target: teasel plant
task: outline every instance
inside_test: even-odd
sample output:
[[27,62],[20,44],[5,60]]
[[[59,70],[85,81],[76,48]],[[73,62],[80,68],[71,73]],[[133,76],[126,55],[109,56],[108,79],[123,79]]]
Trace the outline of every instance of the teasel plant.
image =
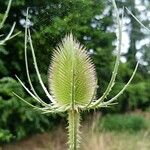
[[[120,61],[122,40],[122,28],[123,16],[120,18],[118,10],[116,5],[115,0],[111,0],[113,5],[116,13],[116,17],[118,28],[118,32],[117,37],[118,41],[117,48],[118,51],[114,67],[110,81],[104,93],[100,98],[96,99],[97,81],[96,73],[94,65],[92,61],[87,52],[86,48],[78,42],[76,38],[71,34],[66,35],[62,41],[54,50],[52,57],[52,61],[49,68],[48,79],[49,92],[47,89],[42,80],[41,75],[38,68],[31,36],[30,29],[28,25],[28,15],[29,7],[27,10],[25,30],[25,45],[24,43],[25,51],[25,62],[27,77],[30,87],[31,91],[26,86],[16,75],[16,77],[20,83],[31,97],[41,105],[39,106],[33,105],[15,93],[14,93],[17,97],[30,106],[34,109],[39,111],[44,114],[53,113],[61,113],[66,112],[68,115],[68,150],[76,150],[80,149],[80,126],[81,112],[86,111],[93,109],[93,110],[105,107],[109,107],[115,104],[118,98],[125,90],[128,86],[132,80],[135,74],[138,67],[138,62],[129,80],[123,88],[111,99],[107,100],[107,97],[115,83],[116,78]],[[31,81],[28,64],[27,51],[27,47],[29,43],[32,54],[35,70],[40,84],[43,90],[50,101],[50,103],[47,103],[41,99],[39,95],[36,92]]]
[[[12,35],[16,25],[16,22],[14,22],[9,32],[6,37],[5,37],[1,40],[0,41],[0,45],[4,45],[6,41],[10,40],[11,39],[21,33],[19,32],[15,33],[17,34]],[[0,31],[4,26],[4,24],[8,16],[12,1],[13,0],[9,0],[9,2],[7,6],[7,8],[5,12],[4,16],[1,22],[0,23]],[[0,37],[3,37],[3,35],[0,35]]]

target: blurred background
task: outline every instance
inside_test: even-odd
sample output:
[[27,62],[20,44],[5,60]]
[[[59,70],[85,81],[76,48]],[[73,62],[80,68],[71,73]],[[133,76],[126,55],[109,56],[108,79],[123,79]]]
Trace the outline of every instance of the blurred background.
[[[43,115],[29,107],[11,93],[14,92],[33,104],[37,105],[16,80],[15,75],[18,75],[24,83],[28,86],[24,59],[24,32],[26,12],[27,7],[30,7],[29,12],[29,25],[31,29],[34,47],[38,65],[43,81],[47,87],[47,73],[53,50],[64,36],[68,33],[72,32],[77,39],[85,46],[95,65],[97,73],[99,87],[97,91],[97,97],[100,97],[105,90],[109,82],[114,65],[116,54],[116,31],[116,16],[112,6],[111,1],[95,0],[34,0],[13,0],[9,14],[4,27],[0,34],[7,35],[13,23],[16,22],[15,32],[21,31],[21,34],[10,40],[4,45],[0,46],[0,145],[0,149],[9,150],[46,150],[50,149],[55,150],[61,150],[66,149],[66,114]],[[118,104],[112,107],[84,113],[82,115],[82,150],[149,150],[150,148],[150,42],[149,33],[135,21],[135,20],[125,9],[123,24],[123,36],[121,61],[117,78],[116,83],[109,96],[108,99],[114,96],[128,81],[134,69],[136,62],[139,61],[140,65],[136,74],[132,82],[125,92],[118,100]],[[121,14],[123,10],[123,6],[128,8],[144,25],[150,28],[150,4],[149,0],[117,0],[117,5]],[[45,102],[49,103],[39,84],[33,65],[30,48],[28,50],[28,57],[30,73],[33,84],[36,90]],[[7,7],[8,1],[0,0],[0,20],[2,20]]]

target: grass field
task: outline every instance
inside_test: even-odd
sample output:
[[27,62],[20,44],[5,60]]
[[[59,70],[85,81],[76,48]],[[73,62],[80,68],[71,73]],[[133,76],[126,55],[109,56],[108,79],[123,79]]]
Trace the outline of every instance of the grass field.
[[[150,125],[148,129],[139,131],[139,132],[134,133],[124,132],[116,132],[112,131],[112,132],[107,131],[99,132],[95,130],[96,126],[96,122],[94,118],[94,122],[93,120],[92,123],[86,122],[82,125],[82,137],[81,146],[82,144],[81,150],[150,150]],[[67,148],[66,142],[67,138],[66,131],[63,127],[58,127],[56,130],[49,133],[38,134],[31,137],[27,139],[25,139],[19,142],[3,146],[1,149],[4,150],[66,150]],[[149,118],[146,119],[149,120]]]

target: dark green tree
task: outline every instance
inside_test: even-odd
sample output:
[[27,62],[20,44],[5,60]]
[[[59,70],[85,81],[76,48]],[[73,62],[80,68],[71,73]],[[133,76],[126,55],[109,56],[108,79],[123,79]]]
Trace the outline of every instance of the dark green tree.
[[[99,94],[105,90],[106,85],[110,78],[111,74],[111,70],[114,58],[112,54],[113,50],[112,42],[115,38],[114,33],[110,33],[108,30],[113,23],[111,15],[112,15],[111,6],[107,13],[104,13],[110,4],[101,0],[91,0],[87,1],[81,0],[74,1],[66,0],[53,0],[41,1],[35,0],[33,1],[17,0],[13,2],[3,33],[6,33],[14,21],[16,22],[15,32],[22,31],[22,33],[9,41],[4,45],[0,47],[0,102],[1,116],[5,119],[0,119],[0,132],[3,135],[0,141],[3,142],[19,139],[29,134],[33,131],[35,133],[49,128],[47,126],[50,122],[48,117],[43,117],[37,113],[34,113],[26,108],[17,98],[12,95],[11,91],[18,91],[24,98],[32,101],[17,83],[16,81],[15,74],[17,74],[27,85],[24,58],[24,27],[27,7],[30,7],[29,12],[30,22],[29,24],[32,31],[32,36],[34,44],[37,61],[44,82],[47,83],[47,70],[50,62],[53,49],[64,35],[71,32],[75,35],[80,42],[86,46],[88,51],[93,58],[98,73],[97,75],[100,81]],[[49,103],[46,98],[41,92],[41,88],[36,77],[34,68],[32,65],[32,58],[29,48],[28,51],[28,58],[30,65],[29,67],[32,80],[36,90],[45,101]],[[0,0],[0,12],[3,14],[7,5],[7,1]],[[32,126],[35,126],[34,131]],[[40,116],[37,119],[36,116]]]
[[[149,64],[149,49],[147,46],[150,44],[145,44],[141,46],[141,41],[143,44],[143,41],[149,37],[149,33],[140,25],[128,11],[125,11],[125,19],[129,19],[129,23],[126,24],[126,32],[128,32],[130,42],[129,44],[129,48],[126,54],[124,55],[127,61],[128,62],[124,64],[123,70],[120,72],[123,73],[123,72],[126,74],[122,75],[124,78],[120,80],[122,80],[126,81],[129,76],[128,74],[134,67],[137,61],[141,62],[140,63],[139,69],[135,80],[136,82],[129,86],[133,88],[130,88],[126,91],[122,100],[122,106],[120,106],[123,111],[127,111],[139,108],[144,109],[150,105],[149,100],[150,96],[147,92],[150,87],[147,83],[149,82],[148,64]],[[147,0],[141,1],[140,0],[138,5],[137,2],[132,0],[128,0],[124,1],[118,0],[118,5],[120,8],[124,6],[128,8],[134,16],[138,18],[144,25],[148,27],[149,22],[149,18],[146,18],[149,9],[148,8],[148,2]],[[136,57],[140,54],[143,57]],[[142,18],[141,16],[145,16],[145,19],[144,17]],[[140,93],[139,95],[140,91],[142,91],[141,94]],[[141,9],[141,7],[143,8],[145,9]],[[136,89],[140,89],[139,91]]]

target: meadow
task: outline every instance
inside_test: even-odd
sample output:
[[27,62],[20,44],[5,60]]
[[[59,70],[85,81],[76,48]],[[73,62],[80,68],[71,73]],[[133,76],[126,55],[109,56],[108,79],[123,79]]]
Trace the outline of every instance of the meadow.
[[[105,128],[99,127],[98,122],[96,121],[101,121],[106,118],[97,113],[93,116],[88,117],[86,121],[84,121],[81,128],[82,131],[81,150],[149,150],[150,148],[150,113],[148,112],[146,113],[142,113],[142,115],[138,113],[134,114],[137,118],[140,116],[146,121],[147,127],[141,126],[138,127],[138,131],[134,128],[137,128],[135,120],[134,121],[135,123],[129,125],[126,129],[121,131],[121,128],[125,126],[125,125],[120,126],[120,130],[118,129],[116,130],[117,126],[119,126],[117,122],[116,127],[112,127],[111,131]],[[43,133],[34,135],[28,138],[23,139],[22,141],[6,145],[3,146],[2,150],[30,150],[28,149],[37,150],[66,150],[67,148],[67,143],[66,145],[67,138],[66,131],[64,126],[57,126],[54,130],[50,131],[47,133]],[[124,115],[121,115],[122,118],[124,118]],[[139,124],[142,124],[142,120],[141,123],[139,120]],[[125,116],[130,116],[129,114]]]

